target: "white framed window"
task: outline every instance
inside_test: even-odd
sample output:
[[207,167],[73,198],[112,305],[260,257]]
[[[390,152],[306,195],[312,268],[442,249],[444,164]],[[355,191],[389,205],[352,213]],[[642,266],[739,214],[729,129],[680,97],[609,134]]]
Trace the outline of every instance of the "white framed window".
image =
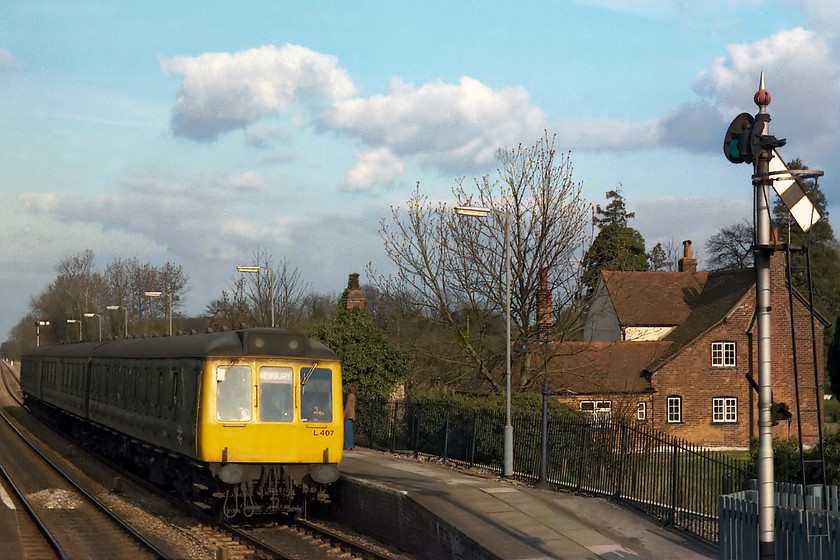
[[611,401],[580,401],[580,408],[581,411],[592,415],[593,420],[599,423],[609,423],[611,420]]
[[713,342],[711,346],[711,363],[712,367],[736,367],[736,342],[719,341],[721,342]]
[[669,396],[667,399],[667,423],[682,423],[682,398],[679,396]]
[[737,399],[733,397],[718,397],[713,399],[713,411],[712,409],[713,422],[722,423],[732,423],[737,422]]
[[646,421],[646,402],[638,402],[637,407],[636,416],[638,421]]

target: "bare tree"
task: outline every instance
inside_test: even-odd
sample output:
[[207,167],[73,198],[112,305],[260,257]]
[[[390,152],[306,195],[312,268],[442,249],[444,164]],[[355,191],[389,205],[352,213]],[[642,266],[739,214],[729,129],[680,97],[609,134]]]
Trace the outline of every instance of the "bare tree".
[[206,308],[206,312],[210,317],[210,326],[215,329],[220,329],[224,327],[234,326],[248,322],[251,318],[251,311],[246,300],[245,293],[245,287],[246,279],[240,276],[233,284],[230,291],[223,290],[221,297],[210,302]]
[[[300,271],[285,259],[274,265],[272,255],[265,251],[256,251],[252,257],[256,271],[233,281],[230,290],[223,293],[222,297],[213,301],[206,310],[213,318],[214,322],[229,326],[237,326],[241,323],[247,323],[263,326],[271,326],[274,315],[274,325],[283,328],[300,329],[305,313],[309,284],[302,281]],[[243,314],[243,307],[248,310]],[[234,323],[227,322],[236,319]]]
[[[107,297],[107,286],[101,274],[94,269],[95,257],[92,250],[88,249],[81,252],[62,259],[57,266],[58,277],[40,294],[31,300],[30,307],[35,315],[51,322],[53,334],[58,339],[62,338],[56,331],[63,331],[65,340],[76,340],[80,333],[84,338],[86,327],[83,317],[85,313],[98,311]],[[89,333],[94,333],[92,325]],[[75,324],[68,324],[68,320]]]
[[734,270],[749,267],[751,263],[751,248],[754,238],[752,225],[745,220],[722,228],[707,241],[705,248],[710,255],[709,270]]
[[[421,192],[418,184],[404,211],[392,209],[391,220],[382,219],[380,232],[387,254],[398,269],[393,276],[378,275],[368,266],[368,276],[380,291],[399,297],[410,313],[449,332],[447,341],[424,349],[454,364],[471,364],[480,377],[501,391],[501,383],[490,371],[506,349],[502,325],[506,304],[505,217],[509,215],[511,226],[512,293],[511,307],[512,339],[524,339],[536,334],[540,269],[548,269],[548,285],[556,309],[569,309],[579,302],[581,272],[578,258],[586,240],[590,208],[581,195],[581,185],[573,183],[570,156],[556,153],[553,139],[547,135],[532,146],[498,151],[500,166],[496,179],[486,176],[475,179],[474,192],[468,192],[461,180],[453,190],[456,206],[477,206],[491,209],[491,213],[485,220],[458,216],[445,203],[434,204]],[[518,388],[528,387],[533,379],[527,358],[521,367]]]

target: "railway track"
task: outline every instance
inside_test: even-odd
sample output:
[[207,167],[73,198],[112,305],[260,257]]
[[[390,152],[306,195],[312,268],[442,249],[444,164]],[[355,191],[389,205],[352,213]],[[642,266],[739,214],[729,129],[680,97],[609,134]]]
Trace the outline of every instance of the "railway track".
[[[136,502],[134,507],[121,505],[122,515],[138,517],[140,525],[148,525],[143,531],[151,536],[150,541],[158,543],[159,549],[144,556],[137,552],[139,545],[135,544],[131,554],[118,557],[210,558],[322,559],[328,555],[342,558],[380,560],[403,560],[407,558],[359,538],[349,537],[319,525],[302,520],[285,520],[243,526],[221,522],[161,491],[157,487],[101,457],[94,459],[63,436],[49,430],[51,434],[45,446],[64,450],[63,455],[71,457],[86,474],[94,475],[100,482],[99,494],[107,494],[109,502]],[[7,417],[6,412],[17,412],[18,420],[33,429],[38,425],[46,430],[40,422],[23,410],[18,380],[6,363],[0,361],[0,370],[7,393],[21,406],[7,411],[8,396],[0,400],[0,415]],[[38,538],[39,530],[31,529],[25,533],[36,536],[24,539],[25,530],[21,528],[22,540],[33,543],[31,548],[43,551],[50,539]],[[103,556],[101,547],[96,545],[96,557],[116,557],[117,552]],[[5,464],[7,455],[0,446],[0,464]],[[102,539],[98,531],[88,541],[95,543]],[[32,557],[62,557],[60,553],[44,556],[32,552]],[[50,493],[59,497],[69,496],[62,491]],[[86,555],[73,553],[70,557],[82,557]]]
[[[0,456],[5,457],[1,472],[6,486],[44,537],[44,541],[59,558],[96,557],[103,554],[108,557],[169,558],[169,554],[136,531],[95,496],[83,487],[57,463],[40,450],[36,444],[14,426],[13,421],[0,410]],[[40,542],[33,542],[34,552],[40,555],[44,552]]]

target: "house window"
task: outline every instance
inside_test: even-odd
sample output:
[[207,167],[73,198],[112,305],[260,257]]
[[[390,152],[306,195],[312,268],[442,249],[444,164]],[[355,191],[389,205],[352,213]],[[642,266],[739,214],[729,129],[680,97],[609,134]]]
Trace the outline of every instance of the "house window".
[[637,407],[636,415],[638,421],[646,421],[646,402],[638,402]]
[[711,347],[712,361],[712,367],[736,367],[736,342],[713,342]]
[[611,420],[611,401],[580,401],[580,410],[585,413],[592,415],[593,420],[598,423],[609,423]]
[[721,422],[726,423],[737,422],[737,399],[732,397],[720,397],[716,398],[713,398],[713,422]]
[[669,396],[667,399],[667,419],[668,423],[682,423],[682,398],[678,396]]

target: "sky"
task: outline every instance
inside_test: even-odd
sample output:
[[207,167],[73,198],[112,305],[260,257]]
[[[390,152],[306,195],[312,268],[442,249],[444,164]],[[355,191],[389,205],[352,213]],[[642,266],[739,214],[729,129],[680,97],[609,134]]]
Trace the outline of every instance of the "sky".
[[497,173],[496,150],[532,144],[548,133],[560,152],[568,152],[587,201],[604,206],[606,192],[619,186],[647,247],[690,239],[702,271],[705,241],[722,227],[753,218],[752,166],[728,163],[722,152],[723,133],[739,112],[757,113],[753,100],[762,70],[772,97],[770,133],[787,141],[780,154],[826,172],[820,183],[833,217],[840,202],[840,4],[833,0],[603,0],[504,2],[315,1],[171,2],[0,0],[0,340],[29,310],[29,303],[55,279],[59,260],[91,248],[100,270],[115,259],[133,258],[156,265],[179,264],[190,279],[184,312],[197,315],[235,281],[237,265],[249,265],[258,250],[299,269],[302,279],[316,293],[340,294],[350,273],[390,269],[378,231],[393,206],[404,206],[416,185],[433,200],[449,201],[455,180]]

